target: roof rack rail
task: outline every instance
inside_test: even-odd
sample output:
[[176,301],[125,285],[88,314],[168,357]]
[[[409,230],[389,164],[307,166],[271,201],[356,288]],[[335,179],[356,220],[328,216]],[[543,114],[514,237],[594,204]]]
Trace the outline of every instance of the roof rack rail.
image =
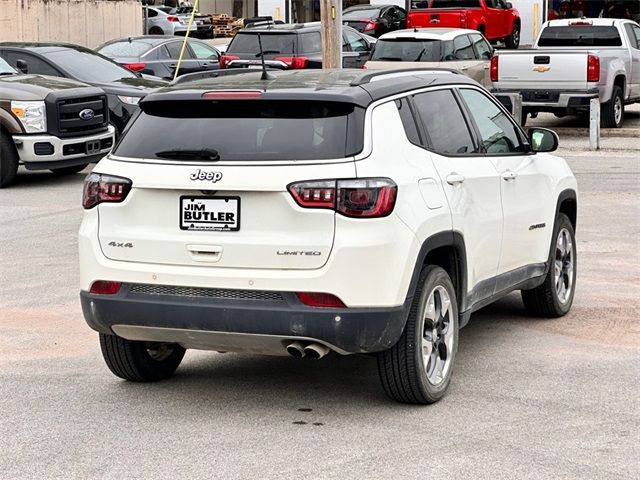
[[[179,76],[178,78],[169,83],[173,85],[209,78],[216,78],[220,77],[238,75],[240,74],[260,72],[262,70],[243,68],[234,68],[232,69],[216,70],[210,71],[196,72]],[[273,69],[267,68],[268,71],[277,71],[280,69]]]
[[421,68],[417,67],[415,68],[406,68],[394,70],[373,70],[367,71],[360,76],[351,81],[350,86],[358,86],[370,83],[376,79],[382,77],[387,77],[392,78],[400,76],[405,76],[409,74],[432,73],[444,72],[463,75],[459,70],[447,68]]

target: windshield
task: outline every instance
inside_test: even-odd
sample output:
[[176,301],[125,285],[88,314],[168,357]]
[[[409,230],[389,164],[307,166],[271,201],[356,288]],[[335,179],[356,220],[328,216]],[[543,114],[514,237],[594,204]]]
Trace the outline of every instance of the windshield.
[[13,74],[18,72],[10,66],[5,60],[0,57],[0,75],[5,74]]
[[379,9],[357,9],[356,10],[350,11],[343,13],[343,20],[360,19],[371,19],[379,17]]
[[[276,33],[266,33],[260,32],[262,46],[263,52],[274,54],[294,54],[297,48],[296,42],[297,38],[296,34]],[[227,53],[259,53],[258,35],[254,33],[237,33],[227,48]]]
[[[481,8],[480,0],[432,0],[431,4],[428,8],[458,8],[456,9],[465,8]],[[416,3],[424,3],[422,2],[413,2]]]
[[354,155],[362,150],[363,134],[363,110],[351,104],[331,102],[297,101],[230,100],[216,101],[190,100],[181,102],[170,101],[142,104],[143,112],[135,119],[121,139],[114,152],[117,156],[151,159],[193,160],[197,153],[204,159],[226,161],[296,160],[343,158]]
[[612,26],[571,25],[570,26],[552,27],[548,27],[543,30],[538,42],[538,46],[554,47],[616,47],[622,45],[622,41],[616,27]]
[[146,42],[132,41],[128,41],[124,40],[106,45],[97,51],[101,54],[112,58],[117,57],[139,57],[155,46]]
[[51,61],[59,65],[70,73],[75,79],[89,83],[107,83],[119,80],[123,78],[138,78],[135,74],[113,62],[96,54],[87,51],[70,49],[66,49],[48,53],[47,56]]
[[373,61],[395,61],[418,62],[437,62],[442,61],[443,53],[445,49],[443,44],[448,44],[451,42],[443,42],[439,40],[402,39],[398,38],[397,39],[379,40],[376,44],[371,59]]

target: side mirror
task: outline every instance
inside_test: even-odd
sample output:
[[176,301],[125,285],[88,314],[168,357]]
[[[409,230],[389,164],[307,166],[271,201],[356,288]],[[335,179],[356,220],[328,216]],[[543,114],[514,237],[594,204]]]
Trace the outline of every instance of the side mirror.
[[545,128],[539,128],[537,127],[529,129],[529,136],[531,147],[534,152],[552,152],[558,149],[559,143],[559,138],[556,132]]
[[24,74],[27,74],[28,72],[28,67],[27,62],[21,59],[18,59],[16,63],[16,68],[21,72]]

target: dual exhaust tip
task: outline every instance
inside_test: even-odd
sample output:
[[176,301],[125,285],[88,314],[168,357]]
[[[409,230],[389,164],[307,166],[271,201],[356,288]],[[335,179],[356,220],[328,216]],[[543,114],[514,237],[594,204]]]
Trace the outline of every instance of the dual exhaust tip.
[[331,351],[328,346],[316,343],[304,343],[299,341],[295,341],[287,345],[286,349],[289,354],[290,355],[295,358],[299,358],[308,357],[314,359],[321,359]]

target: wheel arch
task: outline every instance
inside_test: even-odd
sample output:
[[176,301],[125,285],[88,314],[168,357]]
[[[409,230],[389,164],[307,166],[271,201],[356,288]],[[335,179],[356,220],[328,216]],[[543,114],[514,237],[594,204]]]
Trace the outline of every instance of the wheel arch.
[[571,189],[565,189],[559,194],[556,207],[556,213],[555,218],[557,218],[560,213],[564,213],[569,219],[575,231],[577,228],[577,194],[575,190]]

